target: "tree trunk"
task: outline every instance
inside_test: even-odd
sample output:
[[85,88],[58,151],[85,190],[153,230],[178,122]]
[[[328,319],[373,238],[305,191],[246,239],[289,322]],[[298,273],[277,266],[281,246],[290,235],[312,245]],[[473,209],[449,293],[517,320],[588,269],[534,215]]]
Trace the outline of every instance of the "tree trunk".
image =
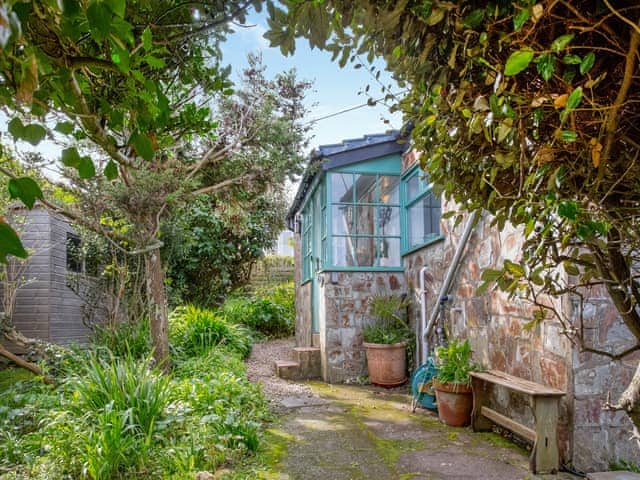
[[45,383],[53,385],[54,383],[52,379],[44,375],[42,368],[36,364],[29,362],[7,350],[4,346],[0,344],[0,355],[8,359],[14,363],[19,367],[23,368],[37,375],[42,377],[42,379]]
[[164,273],[161,262],[160,252],[159,247],[145,254],[145,259],[147,290],[149,305],[149,313],[150,329],[152,344],[154,350],[153,354],[157,366],[167,372],[170,366],[169,361],[168,318],[167,305],[164,281]]
[[638,444],[640,447],[640,362],[630,383],[622,394],[617,404],[612,407],[613,409],[625,411],[634,425],[634,432],[632,437]]

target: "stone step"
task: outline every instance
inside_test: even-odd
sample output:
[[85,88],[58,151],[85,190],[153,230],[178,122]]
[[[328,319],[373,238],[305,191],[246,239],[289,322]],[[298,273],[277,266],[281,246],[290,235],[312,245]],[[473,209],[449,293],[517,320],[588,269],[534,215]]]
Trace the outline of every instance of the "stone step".
[[293,349],[294,360],[300,365],[300,370],[299,374],[301,379],[316,379],[321,377],[321,362],[320,347],[297,347]]
[[300,363],[295,361],[287,360],[276,360],[275,365],[276,375],[281,378],[288,380],[298,380],[300,377]]

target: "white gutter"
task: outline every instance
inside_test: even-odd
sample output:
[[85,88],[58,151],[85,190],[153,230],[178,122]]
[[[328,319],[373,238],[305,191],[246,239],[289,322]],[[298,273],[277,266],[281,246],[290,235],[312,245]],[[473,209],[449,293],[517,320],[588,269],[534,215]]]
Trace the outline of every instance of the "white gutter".
[[[474,228],[479,211],[475,210],[471,214],[465,226],[465,228],[452,260],[447,271],[446,275],[437,298],[425,327],[422,331],[421,342],[423,349],[421,353],[425,362],[429,352],[428,339],[437,319],[440,302],[447,296],[452,282],[456,274],[462,256],[469,238]],[[426,295],[422,287],[422,309],[426,310]],[[424,284],[424,278],[422,273],[426,267],[421,268],[421,288]],[[421,320],[423,321],[426,317],[426,311]]]

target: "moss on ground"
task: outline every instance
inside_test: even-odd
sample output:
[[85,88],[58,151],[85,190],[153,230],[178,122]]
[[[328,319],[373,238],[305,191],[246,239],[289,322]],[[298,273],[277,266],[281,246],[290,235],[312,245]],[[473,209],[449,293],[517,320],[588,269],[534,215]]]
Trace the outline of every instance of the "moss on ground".
[[8,390],[10,388],[15,384],[22,381],[28,381],[36,378],[34,374],[24,369],[20,368],[8,368],[0,370],[0,391]]

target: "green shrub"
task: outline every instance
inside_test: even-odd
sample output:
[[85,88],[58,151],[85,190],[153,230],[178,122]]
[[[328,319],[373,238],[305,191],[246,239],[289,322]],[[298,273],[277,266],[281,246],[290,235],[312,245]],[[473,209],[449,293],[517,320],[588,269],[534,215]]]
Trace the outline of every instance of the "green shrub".
[[197,355],[205,355],[214,347],[223,345],[234,351],[238,352],[244,359],[250,354],[252,341],[249,331],[241,325],[229,321],[223,316],[212,310],[200,308],[192,305],[176,308],[170,317],[170,336],[172,345],[183,354],[188,356]]
[[110,326],[97,326],[94,334],[93,343],[97,346],[105,347],[118,357],[122,357],[127,356],[135,358],[142,358],[148,355],[151,350],[149,325],[149,321],[145,318],[144,320],[136,322],[125,322]]
[[257,296],[253,298],[241,296],[231,297],[218,309],[219,313],[233,323],[241,323],[269,338],[278,338],[290,336],[294,333],[295,307],[292,282],[290,282],[257,292]]

